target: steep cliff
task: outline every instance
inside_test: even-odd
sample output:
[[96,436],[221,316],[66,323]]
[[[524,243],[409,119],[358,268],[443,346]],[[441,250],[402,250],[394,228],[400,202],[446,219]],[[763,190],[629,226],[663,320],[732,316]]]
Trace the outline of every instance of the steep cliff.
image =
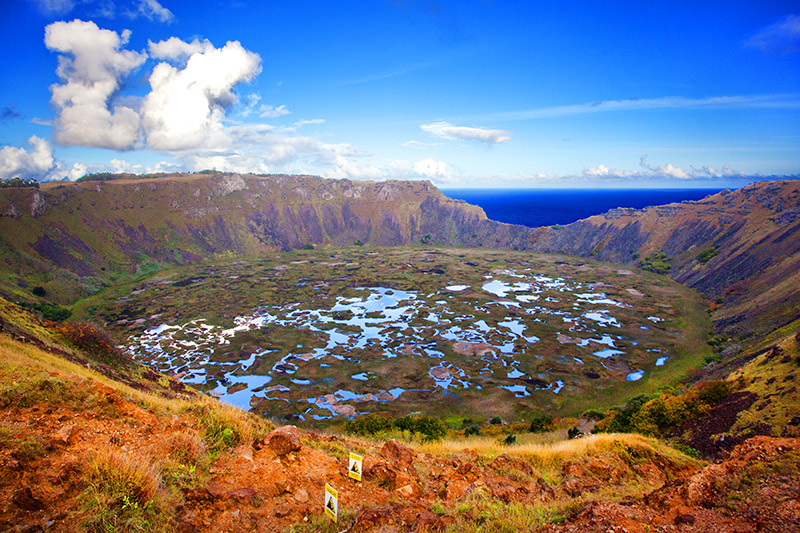
[[13,298],[30,293],[30,286],[41,285],[60,303],[70,303],[102,284],[126,275],[218,257],[250,256],[312,245],[350,246],[354,244],[401,245],[416,243],[477,246],[489,241],[493,247],[513,247],[527,236],[529,229],[489,221],[481,208],[447,198],[428,182],[407,181],[368,182],[324,179],[311,176],[263,176],[215,173],[188,175],[182,174],[154,177],[118,177],[113,180],[42,184],[41,188],[12,188],[0,190],[0,253],[3,259],[2,294]]
[[704,199],[641,209],[617,209],[561,227],[528,228],[488,220],[481,208],[448,198],[428,182],[400,181],[370,182],[325,179],[312,176],[267,176],[209,173],[140,177],[111,175],[109,180],[43,184],[40,188],[0,188],[0,296],[28,300],[34,285],[46,289],[49,299],[66,305],[121,277],[207,259],[251,256],[306,246],[393,245],[417,244],[515,249],[566,254],[640,266],[654,264],[677,280],[707,295],[715,308],[714,320],[718,331],[741,338],[773,330],[797,319],[800,306],[800,181],[761,182],[733,192],[727,190]]
[[718,309],[714,316],[715,325],[722,332],[745,337],[757,332],[763,333],[797,320],[800,304],[800,181],[759,182],[732,192],[727,190],[700,200],[640,209],[616,209],[563,227],[540,228],[528,249],[591,257],[602,260],[647,266],[648,260],[660,253],[660,267],[673,278],[707,295]]

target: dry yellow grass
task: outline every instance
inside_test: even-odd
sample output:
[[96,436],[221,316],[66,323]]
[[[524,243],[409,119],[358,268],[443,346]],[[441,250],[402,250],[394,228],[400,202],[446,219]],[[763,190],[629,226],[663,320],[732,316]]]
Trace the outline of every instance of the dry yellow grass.
[[68,379],[90,380],[107,386],[129,399],[155,411],[171,413],[180,413],[190,411],[199,411],[206,414],[206,418],[223,427],[233,428],[240,442],[253,441],[261,437],[274,427],[271,423],[252,414],[224,404],[213,398],[199,394],[184,398],[169,398],[150,392],[139,390],[121,382],[113,380],[98,372],[42,350],[32,345],[18,342],[0,333],[0,366],[44,372],[50,375],[58,375]]
[[703,462],[691,458],[661,443],[656,439],[636,434],[600,434],[572,440],[562,440],[550,443],[534,442],[523,442],[513,445],[501,445],[497,439],[485,437],[473,437],[466,439],[446,439],[441,441],[428,443],[413,443],[409,445],[417,452],[443,456],[464,451],[468,449],[484,457],[493,458],[504,453],[531,459],[543,467],[555,467],[567,462],[582,458],[608,453],[619,453],[620,449],[631,449],[641,454],[659,456],[682,463],[699,465]]
[[140,402],[152,408],[176,412],[189,406],[192,402],[182,399],[172,399],[144,391],[138,390],[123,383],[111,379],[98,372],[67,360],[57,355],[46,352],[32,345],[18,342],[0,333],[0,364],[16,367],[22,367],[45,372],[59,374],[63,376],[90,380],[101,383],[128,397]]

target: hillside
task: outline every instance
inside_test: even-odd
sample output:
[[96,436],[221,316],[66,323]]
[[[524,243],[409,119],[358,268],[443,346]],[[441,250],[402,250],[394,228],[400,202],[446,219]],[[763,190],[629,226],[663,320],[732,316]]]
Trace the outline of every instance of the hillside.
[[425,244],[509,247],[520,243],[529,230],[487,220],[481,209],[446,197],[428,182],[369,182],[324,179],[311,176],[265,176],[214,173],[166,175],[139,178],[123,176],[105,181],[44,183],[40,188],[0,188],[0,294],[15,300],[30,300],[31,287],[42,286],[56,303],[69,304],[118,279],[177,265],[195,263],[207,259],[257,255],[312,246],[390,245]]
[[[787,531],[800,526],[800,511],[796,505],[800,474],[797,470],[799,439],[760,437],[741,444],[726,461],[707,466],[647,437],[631,435],[600,435],[566,442],[558,431],[509,446],[487,437],[431,443],[368,440],[299,431],[289,426],[273,430],[263,421],[198,394],[169,379],[123,359],[98,365],[98,353],[86,353],[64,341],[60,333],[14,305],[0,300],[0,485],[0,528],[18,531],[219,531],[224,530],[293,531],[455,531],[520,530],[598,531],[621,526],[629,531],[695,531],[713,527],[718,531]],[[339,524],[335,526],[322,513],[325,482],[339,490]],[[347,478],[347,457],[350,450],[364,455],[364,480],[359,484]],[[107,372],[113,367],[117,380],[85,365]]]
[[105,181],[43,183],[40,188],[0,188],[0,295],[31,304],[39,301],[30,294],[34,287],[44,288],[48,301],[67,306],[107,285],[172,266],[190,264],[213,258],[249,257],[311,246],[390,245],[415,244],[515,249],[571,255],[646,267],[662,272],[707,296],[712,303],[714,324],[718,333],[742,339],[787,325],[796,319],[800,296],[800,181],[760,182],[735,191],[725,191],[702,200],[640,209],[616,209],[569,225],[533,229],[490,221],[479,207],[448,198],[427,182],[329,180],[311,176],[266,176],[210,173],[149,176],[104,176]]
[[760,182],[735,191],[725,191],[701,200],[640,209],[618,209],[561,227],[541,228],[535,232],[532,249],[543,252],[554,252],[638,265],[667,273],[671,277],[707,296],[716,310],[712,316],[716,330],[725,335],[743,339],[755,335],[763,335],[797,320],[800,298],[800,181]]

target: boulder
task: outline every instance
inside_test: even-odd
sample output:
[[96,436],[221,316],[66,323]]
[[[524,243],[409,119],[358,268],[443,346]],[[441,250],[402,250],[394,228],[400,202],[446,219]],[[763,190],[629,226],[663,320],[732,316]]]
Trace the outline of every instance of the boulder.
[[29,486],[16,490],[12,498],[12,502],[21,509],[28,511],[37,511],[44,508],[44,503],[33,495],[33,494]]
[[385,442],[379,454],[391,464],[397,468],[406,469],[412,464],[414,456],[413,450],[401,444],[394,439]]
[[282,456],[301,449],[302,445],[300,438],[299,431],[296,426],[284,426],[274,430],[268,434],[265,440],[266,445],[274,451],[277,455]]

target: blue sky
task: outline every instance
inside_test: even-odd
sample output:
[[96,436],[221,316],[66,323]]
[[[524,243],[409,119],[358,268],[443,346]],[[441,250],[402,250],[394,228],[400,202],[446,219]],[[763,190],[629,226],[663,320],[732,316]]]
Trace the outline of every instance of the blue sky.
[[763,176],[800,174],[800,10],[795,2],[539,2],[391,0],[347,2],[216,0],[207,3],[170,0],[6,0],[0,9],[3,80],[0,84],[0,176],[57,179],[101,171],[141,172],[219,170],[264,173],[304,173],[351,179],[429,179],[441,187],[735,187]]

